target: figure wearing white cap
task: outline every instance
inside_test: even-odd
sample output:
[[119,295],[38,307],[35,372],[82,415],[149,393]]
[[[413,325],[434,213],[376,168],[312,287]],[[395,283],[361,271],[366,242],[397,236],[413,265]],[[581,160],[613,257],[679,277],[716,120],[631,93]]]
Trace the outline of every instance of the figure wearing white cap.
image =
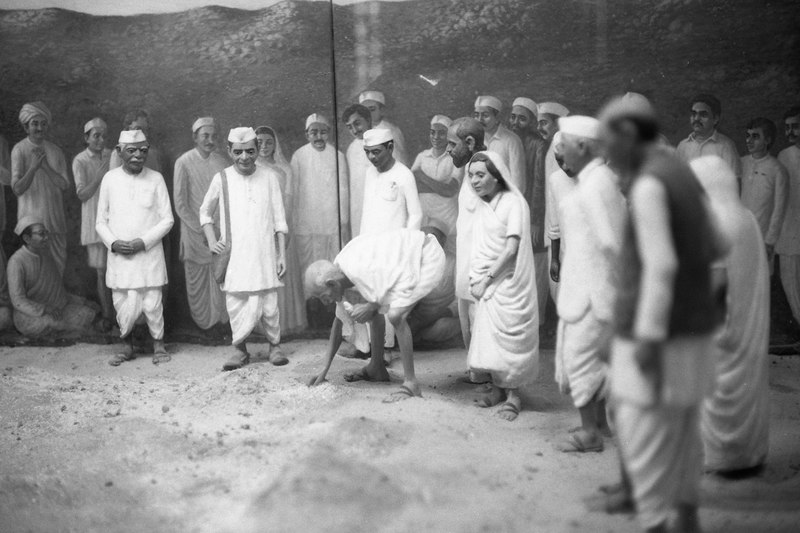
[[291,159],[293,183],[290,188],[294,203],[292,211],[292,235],[297,248],[300,269],[303,273],[312,262],[322,259],[332,260],[350,237],[349,177],[347,164],[344,155],[328,142],[330,123],[324,116],[314,113],[306,118],[305,132],[308,143],[295,151]]
[[456,226],[458,215],[458,193],[460,188],[463,171],[455,167],[451,158],[447,151],[447,132],[452,123],[451,119],[443,115],[435,115],[431,120],[429,133],[431,148],[418,154],[411,168],[415,178],[424,217],[434,218],[443,223],[445,227],[446,246],[450,252],[455,253],[455,242]]
[[556,351],[556,380],[562,393],[569,394],[581,417],[581,429],[570,434],[560,448],[566,452],[602,451],[604,433],[610,432],[605,415],[607,364],[613,330],[613,309],[616,293],[616,265],[622,241],[627,207],[619,186],[619,178],[604,162],[601,151],[599,123],[594,117],[572,116],[559,119],[559,124],[564,166],[576,175],[578,183],[559,204],[561,236],[568,246],[564,247],[557,306],[559,321]]
[[[278,289],[283,286],[282,279],[286,272],[286,237],[288,230],[278,176],[274,170],[256,164],[259,150],[255,131],[247,126],[231,129],[228,138],[228,153],[234,163],[215,175],[200,208],[200,219],[209,249],[213,254],[219,254],[229,247],[230,257],[222,287],[230,320],[234,352],[222,366],[223,371],[235,370],[249,363],[250,357],[246,344],[247,337],[254,331],[264,334],[269,344],[268,360],[277,366],[287,364],[288,360],[280,351],[280,310],[278,304]],[[230,219],[230,242],[226,242],[226,220]],[[222,195],[226,187],[229,212],[226,218],[226,203]],[[214,214],[218,211],[220,227],[216,227]]]
[[[393,158],[394,145],[391,131],[387,129],[372,129],[364,132],[364,150],[372,165],[368,170],[366,176],[360,235],[380,234],[402,228],[419,230],[422,222],[422,210],[413,173],[404,165]],[[386,320],[385,346],[394,346],[394,331],[391,323]]]
[[531,232],[536,278],[540,327],[546,320],[546,305],[549,298],[549,259],[548,254],[549,240],[546,236],[545,214],[546,210],[546,181],[544,172],[537,172],[538,163],[545,158],[547,145],[538,132],[537,105],[531,98],[519,97],[513,101],[509,119],[509,125],[512,131],[520,137],[525,157],[525,180],[524,195],[528,204],[531,216]]
[[92,323],[97,314],[97,304],[91,303],[75,295],[68,294],[64,286],[61,275],[51,254],[49,244],[49,232],[38,217],[27,215],[19,220],[14,232],[21,237],[23,244],[11,257],[8,264],[8,284],[10,299],[13,306],[13,314],[14,324],[21,334],[31,337],[39,337],[59,333],[72,333],[79,337],[90,332]]
[[180,258],[184,265],[186,292],[191,316],[199,328],[207,330],[218,324],[226,324],[228,320],[224,296],[213,275],[212,255],[209,250],[199,217],[200,207],[211,183],[213,176],[228,165],[227,159],[216,151],[218,138],[217,124],[212,117],[200,117],[191,126],[195,147],[181,155],[175,162],[173,178],[173,198],[175,211],[180,221]]
[[[143,109],[135,109],[127,112],[123,119],[123,130],[142,130],[149,143],[149,148],[144,166],[157,172],[162,172],[161,153],[151,142],[152,137],[151,133],[152,123],[148,112]],[[111,157],[110,166],[111,170],[122,165],[122,160],[117,151],[113,151]]]
[[500,116],[502,105],[501,101],[493,96],[479,96],[475,101],[473,117],[484,125],[485,133],[485,144],[489,150],[498,154],[506,164],[510,173],[510,179],[519,190],[525,194],[526,178],[525,156],[521,140],[518,136],[503,125]]
[[371,128],[377,128],[389,130],[395,143],[394,152],[394,159],[406,165],[410,164],[404,136],[400,128],[387,120],[384,115],[385,111],[385,97],[383,93],[379,91],[370,90],[362,92],[359,96],[359,103],[368,109],[371,114]]
[[372,120],[370,112],[367,108],[359,104],[354,104],[345,108],[341,118],[354,138],[346,150],[346,158],[348,167],[350,186],[350,217],[352,237],[359,236],[363,206],[364,188],[367,170],[373,166],[364,152],[363,136],[365,132],[372,128]]
[[153,341],[154,352],[152,360],[154,364],[170,361],[163,342],[164,329],[162,289],[168,281],[162,240],[173,226],[174,221],[166,185],[161,174],[144,166],[148,151],[148,143],[142,130],[126,130],[121,132],[116,150],[123,162],[122,166],[111,170],[105,175],[100,186],[96,228],[98,233],[110,252],[107,260],[106,283],[111,290],[121,336],[124,342],[124,348],[108,362],[112,367],[135,358],[132,331],[135,325],[143,314]]
[[550,243],[549,274],[549,291],[553,300],[557,305],[560,279],[561,263],[568,243],[563,240],[561,228],[563,215],[560,208],[561,204],[577,186],[577,173],[573,171],[564,164],[563,156],[564,144],[560,133],[556,132],[551,143],[554,158],[557,162],[557,169],[547,178],[546,197],[547,210],[545,219],[546,227],[546,234]]
[[107,258],[107,249],[96,230],[96,217],[99,198],[99,190],[102,179],[109,169],[111,150],[106,147],[105,140],[107,133],[107,125],[101,118],[94,118],[84,125],[84,140],[88,148],[73,158],[72,167],[78,199],[82,202],[81,213],[81,244],[86,246],[88,265],[95,270],[97,277],[97,293],[103,311],[104,329],[111,329],[115,320],[111,294],[105,283]]
[[61,149],[45,138],[52,120],[50,112],[42,102],[31,102],[24,105],[19,114],[19,119],[28,136],[15,145],[11,154],[11,188],[18,198],[18,220],[29,215],[40,219],[50,233],[49,241],[53,257],[62,276],[66,265],[67,243],[67,229],[63,205],[63,191],[70,187],[65,157]]
[[537,128],[540,135],[547,145],[547,151],[543,163],[543,171],[546,180],[550,175],[558,170],[559,166],[556,161],[554,155],[553,137],[558,130],[558,118],[569,115],[569,110],[564,106],[555,102],[544,102],[537,105],[538,124]]

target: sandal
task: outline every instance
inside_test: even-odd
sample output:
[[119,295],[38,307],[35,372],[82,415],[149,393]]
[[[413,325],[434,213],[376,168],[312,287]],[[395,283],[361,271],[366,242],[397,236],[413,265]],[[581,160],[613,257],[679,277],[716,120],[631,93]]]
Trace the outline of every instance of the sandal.
[[171,357],[168,353],[164,352],[154,353],[152,359],[152,363],[155,365],[171,361]]
[[518,416],[520,411],[519,407],[513,403],[509,402],[504,402],[499,409],[496,414],[507,421],[511,421],[515,420]]
[[133,361],[136,357],[135,353],[129,353],[121,352],[123,353],[116,354],[108,361],[109,365],[114,366],[119,366],[124,362]]
[[387,397],[382,400],[383,403],[395,403],[399,401],[406,400],[417,396],[410,388],[405,385],[402,385],[399,390],[392,393]]

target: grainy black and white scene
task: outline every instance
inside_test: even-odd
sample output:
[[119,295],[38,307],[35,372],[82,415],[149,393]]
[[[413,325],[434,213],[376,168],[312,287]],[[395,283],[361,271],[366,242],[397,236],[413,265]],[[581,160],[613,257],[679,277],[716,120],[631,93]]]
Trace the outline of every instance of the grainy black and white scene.
[[795,532],[800,516],[800,3],[786,0],[0,0],[0,532],[162,533],[383,532],[513,533],[522,532]]

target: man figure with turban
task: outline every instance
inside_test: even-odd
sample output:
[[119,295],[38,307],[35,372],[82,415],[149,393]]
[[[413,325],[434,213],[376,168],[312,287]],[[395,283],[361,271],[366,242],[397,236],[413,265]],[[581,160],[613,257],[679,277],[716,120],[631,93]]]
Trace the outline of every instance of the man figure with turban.
[[108,172],[111,152],[105,145],[105,137],[107,133],[107,124],[100,118],[94,118],[84,125],[84,138],[87,148],[73,159],[72,167],[77,196],[82,203],[81,220],[81,244],[86,247],[89,266],[96,271],[97,281],[97,291],[104,318],[103,329],[111,329],[114,319],[114,311],[110,292],[106,285],[107,248],[96,231],[96,218],[99,195],[99,188],[104,175]]
[[371,128],[389,130],[394,141],[394,147],[393,154],[395,159],[404,165],[408,165],[409,161],[408,154],[403,133],[396,125],[385,119],[385,97],[383,93],[379,91],[369,90],[361,93],[358,99],[360,104],[368,109],[371,114]]
[[511,182],[524,193],[526,184],[525,179],[526,175],[525,156],[521,140],[518,136],[503,125],[500,116],[502,105],[501,101],[493,96],[480,96],[475,100],[473,117],[483,125],[485,133],[485,143],[488,150],[498,154],[509,169]]
[[[246,344],[247,337],[255,330],[265,335],[269,344],[268,361],[277,366],[288,364],[288,359],[280,352],[280,313],[278,305],[278,288],[283,286],[282,279],[286,270],[286,237],[288,230],[278,176],[275,170],[256,164],[258,153],[257,135],[251,127],[232,128],[228,136],[228,152],[234,164],[214,175],[199,211],[199,217],[210,252],[218,255],[230,246],[230,257],[222,287],[230,320],[234,353],[223,365],[222,371],[235,370],[249,363],[250,358]],[[225,241],[228,232],[224,226],[218,229],[223,240],[218,240],[213,214],[219,212],[220,224],[226,224],[230,221],[230,242]]]
[[19,119],[28,136],[14,146],[11,156],[11,188],[18,197],[18,220],[29,215],[41,220],[49,234],[49,245],[60,276],[63,276],[66,263],[67,245],[67,229],[61,192],[70,186],[65,159],[62,150],[45,138],[52,119],[50,111],[42,102],[31,102],[24,105],[19,114]]
[[212,258],[199,217],[201,205],[214,175],[227,166],[227,160],[215,151],[217,139],[217,127],[213,117],[200,117],[192,124],[192,131],[195,147],[182,155],[175,161],[173,194],[175,210],[180,220],[180,259],[184,262],[185,279],[188,303],[192,319],[202,330],[208,330],[218,324],[224,324],[228,322],[224,296],[214,276]]
[[161,174],[144,166],[148,151],[148,142],[142,130],[126,130],[121,132],[116,150],[123,162],[122,166],[109,171],[102,180],[99,195],[96,230],[111,253],[108,257],[106,283],[111,290],[121,337],[125,343],[123,350],[108,362],[114,367],[135,357],[132,329],[143,314],[153,341],[154,354],[152,360],[154,364],[170,361],[163,342],[164,329],[162,287],[168,282],[162,240],[172,227],[174,222],[166,185]]

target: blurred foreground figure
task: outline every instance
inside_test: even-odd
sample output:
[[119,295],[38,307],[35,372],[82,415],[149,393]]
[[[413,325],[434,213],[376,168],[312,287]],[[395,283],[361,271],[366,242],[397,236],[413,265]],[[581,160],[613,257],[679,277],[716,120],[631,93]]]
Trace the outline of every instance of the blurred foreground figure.
[[214,175],[227,166],[227,162],[224,157],[215,151],[218,133],[215,121],[212,117],[200,117],[192,125],[192,134],[195,147],[181,155],[175,162],[173,180],[173,195],[176,212],[180,220],[180,259],[184,264],[185,279],[187,298],[192,319],[200,329],[207,330],[218,324],[226,324],[228,320],[224,297],[219,285],[215,279],[211,253],[208,248],[199,217],[200,207]]
[[712,396],[703,403],[702,434],[705,447],[705,464],[707,469],[724,472],[754,468],[764,464],[768,450],[769,394],[768,382],[769,376],[769,278],[767,258],[759,226],[751,212],[744,208],[739,200],[735,175],[725,162],[716,156],[705,156],[692,162],[691,166],[707,193],[721,229],[732,245],[729,254],[715,266],[714,275],[724,279],[727,287],[724,329],[715,338],[715,367],[716,385]]
[[18,221],[29,215],[41,220],[49,234],[49,246],[60,276],[64,274],[67,252],[67,228],[63,205],[62,192],[70,186],[65,159],[62,150],[45,138],[52,119],[49,109],[41,102],[33,102],[24,104],[19,114],[19,119],[28,136],[14,146],[11,153],[11,188],[18,197]]
[[121,337],[126,342],[121,352],[108,361],[114,367],[135,357],[132,330],[143,314],[154,344],[153,364],[170,361],[163,342],[164,330],[162,288],[168,281],[162,240],[173,226],[174,222],[166,185],[161,174],[144,166],[149,146],[144,133],[139,129],[121,132],[116,150],[122,161],[122,166],[109,171],[102,180],[99,195],[96,230],[111,253],[108,258],[106,284],[111,290]]
[[[443,277],[446,259],[443,250],[433,235],[426,235],[418,230],[400,229],[379,234],[363,235],[351,241],[337,256],[333,263],[326,261],[314,262],[305,273],[304,281],[307,294],[315,296],[327,304],[337,302],[337,316],[332,326],[324,369],[309,382],[310,386],[323,383],[342,339],[343,325],[352,325],[351,320],[357,323],[369,323],[373,340],[377,338],[385,316],[395,329],[400,349],[405,380],[400,389],[385,399],[385,404],[421,395],[421,390],[415,374],[413,358],[413,342],[407,318],[414,305],[436,287]],[[383,345],[379,342],[372,342],[370,362],[358,372],[360,379],[370,381],[390,381],[383,357]],[[342,308],[347,313],[339,313],[338,308]]]
[[49,233],[40,219],[32,216],[26,216],[19,220],[14,232],[22,238],[23,246],[12,255],[8,263],[8,287],[13,310],[14,325],[24,335],[34,337],[62,333],[84,334],[89,330],[98,311],[82,298],[67,293],[49,247]]
[[795,321],[800,325],[800,222],[800,165],[800,106],[789,109],[784,115],[785,129],[785,136],[791,145],[779,152],[778,159],[788,172],[789,180],[789,191],[782,229],[775,247],[775,253],[779,255],[780,278]]
[[[255,330],[265,335],[269,344],[268,360],[276,366],[288,364],[288,360],[280,351],[281,334],[277,290],[284,285],[281,280],[285,273],[285,240],[288,229],[277,175],[273,170],[256,165],[258,150],[257,136],[253,128],[241,127],[230,130],[227,140],[229,155],[234,164],[222,170],[214,176],[200,208],[199,217],[211,253],[219,254],[230,248],[230,256],[222,286],[224,292],[232,333],[233,355],[223,364],[222,371],[236,370],[249,363],[250,355],[246,346],[247,337]],[[222,227],[219,232],[221,238],[217,239],[214,212],[219,212]],[[229,220],[231,228],[225,229]]]
[[699,481],[702,470],[702,442],[700,436],[700,406],[713,384],[713,332],[719,319],[712,293],[711,266],[726,250],[706,207],[704,192],[688,165],[657,144],[658,127],[654,109],[644,98],[624,97],[610,101],[601,114],[610,165],[620,171],[624,190],[629,186],[630,219],[625,228],[620,256],[616,309],[616,335],[612,347],[611,379],[617,429],[625,468],[630,478],[640,523],[644,531],[665,532],[671,511],[677,507],[678,519],[676,530],[684,532],[699,531],[698,514]]
[[603,451],[603,436],[611,433],[606,420],[607,364],[613,332],[613,310],[615,291],[616,267],[627,207],[619,188],[619,178],[604,162],[601,156],[599,124],[595,117],[571,116],[559,119],[560,134],[562,138],[564,167],[577,174],[577,185],[559,205],[562,232],[568,245],[565,250],[557,308],[559,320],[556,354],[556,380],[562,393],[570,394],[581,419],[581,427],[570,434],[560,447],[563,452]]
[[86,247],[88,266],[95,270],[97,278],[97,291],[104,318],[103,329],[110,330],[114,321],[114,311],[110,292],[105,283],[108,250],[96,230],[96,217],[101,181],[108,171],[111,152],[105,145],[105,137],[107,133],[107,125],[101,118],[94,118],[84,125],[84,139],[88,148],[74,157],[72,166],[77,196],[82,203],[81,214],[81,244]]
[[538,375],[539,349],[537,299],[528,207],[522,194],[510,180],[510,173],[499,155],[488,151],[475,154],[469,162],[467,178],[479,200],[476,208],[469,271],[470,292],[476,301],[471,340],[468,350],[469,371],[491,375],[492,389],[478,404],[484,408],[503,402],[496,414],[507,421],[515,421],[521,408],[521,398],[518,393],[519,388],[534,381]]

